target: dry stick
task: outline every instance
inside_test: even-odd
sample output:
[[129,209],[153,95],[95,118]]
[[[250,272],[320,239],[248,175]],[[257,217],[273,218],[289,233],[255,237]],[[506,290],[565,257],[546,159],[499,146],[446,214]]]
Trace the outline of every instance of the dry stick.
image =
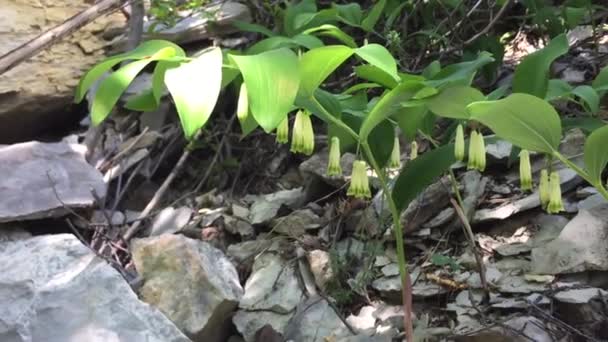
[[98,3],[79,13],[68,19],[61,24],[47,31],[5,54],[0,57],[0,74],[4,73],[20,63],[30,58],[48,46],[78,30],[78,29],[91,22],[100,16],[120,6],[126,0],[103,0]]
[[475,238],[470,225],[469,221],[464,213],[463,209],[460,206],[452,197],[450,201],[461,221],[471,249],[474,254],[476,261],[478,265],[481,283],[484,291],[484,297],[482,303],[488,303],[490,298],[490,294],[486,278],[486,271],[485,266],[475,244]]

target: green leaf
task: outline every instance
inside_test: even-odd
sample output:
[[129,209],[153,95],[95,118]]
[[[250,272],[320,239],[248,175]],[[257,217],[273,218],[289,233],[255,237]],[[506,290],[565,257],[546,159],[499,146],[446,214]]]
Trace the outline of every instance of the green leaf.
[[177,45],[171,42],[162,40],[150,40],[143,43],[133,50],[129,52],[110,57],[90,69],[80,80],[75,92],[75,103],[79,103],[83,100],[86,93],[95,82],[98,79],[104,74],[120,63],[127,60],[140,59],[148,57],[165,48],[171,48],[175,51],[173,55],[181,57],[185,56],[185,53],[183,49]]
[[93,125],[97,125],[103,121],[110,113],[116,104],[122,94],[133,80],[149,63],[173,56],[176,52],[171,46],[160,50],[148,58],[132,62],[126,65],[110,75],[101,82],[97,91],[95,94],[91,108],[91,116]]
[[423,125],[425,118],[429,113],[428,109],[424,106],[419,106],[415,107],[405,107],[403,108],[393,115],[403,133],[408,141],[412,141],[416,136],[418,131]]
[[523,60],[516,68],[513,83],[513,93],[527,93],[544,99],[547,91],[549,79],[550,66],[555,59],[567,52],[569,47],[567,38],[565,34],[561,34],[550,41],[546,47],[527,56]]
[[608,90],[608,66],[603,67],[600,72],[593,81],[592,83],[592,87],[602,94],[603,94],[604,91]]
[[586,170],[592,180],[598,184],[602,184],[602,173],[608,162],[608,125],[607,125],[594,131],[587,139],[584,150],[584,161]]
[[130,110],[144,112],[148,112],[156,110],[158,108],[158,104],[151,89],[142,93],[135,96],[130,97],[125,104],[124,107]]
[[378,88],[380,87],[380,85],[375,83],[357,83],[344,91],[343,94],[349,94],[357,92],[360,90]]
[[387,164],[390,158],[394,142],[394,127],[387,119],[375,127],[369,135],[368,141],[370,149],[375,160],[381,168]]
[[326,78],[332,73],[348,58],[353,54],[353,49],[340,45],[331,45],[318,48],[311,50],[302,55],[300,62],[300,69],[302,80],[300,87],[300,95],[304,97],[310,97]]
[[332,3],[332,6],[337,10],[340,20],[349,25],[354,26],[359,26],[363,18],[363,13],[359,4],[357,3],[352,3],[341,5],[336,4]]
[[403,211],[423,190],[449,169],[452,164],[456,161],[454,155],[454,144],[447,144],[433,150],[426,152],[415,159],[407,162],[400,172],[397,178],[392,192],[392,196],[399,211]]
[[298,15],[301,15],[305,13],[309,13],[313,14],[317,11],[317,7],[314,0],[303,0],[298,3],[294,5],[289,4],[286,9],[284,13],[283,20],[283,28],[288,36],[292,36],[298,33],[297,30],[297,24],[296,20]]
[[391,76],[394,80],[398,81],[401,79],[397,73],[397,66],[395,60],[388,50],[384,47],[378,44],[368,44],[354,50],[355,54],[374,66],[385,72],[387,74]]
[[320,26],[308,29],[303,32],[303,34],[309,34],[314,33],[318,35],[325,36],[329,36],[334,38],[351,48],[356,48],[357,46],[353,38],[337,27],[329,24],[325,24]]
[[478,69],[494,61],[490,53],[485,52],[481,52],[477,59],[470,61],[453,64],[447,66],[439,71],[431,80],[427,81],[427,84],[433,86],[438,87],[447,84],[455,84],[469,85],[471,82],[473,77]]
[[566,6],[563,11],[564,11],[563,15],[566,22],[568,28],[572,29],[579,25],[589,11],[585,8],[571,7]]
[[324,46],[324,43],[318,38],[312,35],[306,34],[299,34],[291,38],[293,41],[309,50],[316,48],[318,48]]
[[468,110],[471,114],[471,119],[478,121],[492,129],[498,137],[507,140],[523,149],[541,152],[551,153],[557,149],[560,143],[562,130],[559,116],[553,107],[547,102],[532,95],[517,93],[509,96],[502,100],[477,102],[468,106]]
[[573,89],[566,81],[559,79],[551,79],[548,83],[547,91],[545,96],[545,100],[550,101],[562,97],[567,96],[571,94]]
[[153,74],[152,85],[152,93],[155,100],[157,107],[159,105],[163,94],[163,90],[165,89],[165,81],[164,83],[165,75],[167,70],[173,68],[177,67],[181,64],[177,62],[165,61],[159,61],[155,67]]
[[571,129],[575,128],[579,128],[588,133],[590,133],[602,127],[606,124],[601,120],[597,118],[591,117],[577,117],[575,118],[566,118],[562,119],[562,123],[563,131],[565,132]]
[[391,89],[397,86],[398,82],[393,77],[377,67],[372,65],[362,65],[355,67],[355,73],[358,77],[381,85],[387,88]]
[[222,82],[222,51],[218,48],[213,48],[188,63],[184,63],[180,67],[167,70],[165,77],[165,83],[174,101],[185,136],[188,140],[192,140],[199,129],[203,127],[209,118],[214,108],[218,98]]
[[405,82],[407,83],[402,83],[395,88],[384,94],[368,115],[361,127],[359,134],[361,140],[365,141],[373,129],[384,120],[394,114],[401,110],[401,102],[403,102],[415,95],[423,86],[421,82]]
[[430,79],[434,77],[436,75],[441,71],[441,66],[440,61],[436,60],[429,64],[423,69],[422,74],[425,78]]
[[497,88],[489,94],[486,97],[487,100],[497,100],[505,96],[509,87],[508,83]]
[[434,113],[439,116],[456,119],[469,119],[470,114],[467,110],[468,105],[474,102],[481,101],[485,99],[484,95],[478,90],[474,88],[466,86],[456,86],[443,89],[439,94],[430,98],[426,99],[427,107]]
[[366,18],[362,21],[361,25],[364,30],[368,32],[373,30],[374,27],[378,21],[383,11],[386,4],[386,0],[379,0],[372,8]]
[[281,122],[292,108],[300,83],[300,70],[297,56],[290,50],[283,48],[251,56],[240,56],[230,55],[231,59],[238,65],[247,88],[250,108],[251,113],[260,126],[268,133],[275,129]]
[[590,86],[586,85],[578,86],[572,90],[572,93],[577,96],[585,102],[588,108],[591,113],[595,113],[599,112],[600,98],[598,94],[595,89]]
[[232,21],[232,25],[242,31],[262,34],[268,37],[272,37],[276,34],[264,26],[252,23],[237,20],[233,22]]

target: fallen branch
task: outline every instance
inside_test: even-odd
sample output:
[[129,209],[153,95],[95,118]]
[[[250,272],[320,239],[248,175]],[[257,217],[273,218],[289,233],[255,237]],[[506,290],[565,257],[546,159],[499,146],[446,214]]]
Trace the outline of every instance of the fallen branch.
[[2,74],[35,55],[40,51],[57,41],[69,35],[104,14],[121,6],[127,0],[101,0],[96,4],[66,20],[61,24],[47,31],[18,47],[1,56],[0,57],[0,74]]

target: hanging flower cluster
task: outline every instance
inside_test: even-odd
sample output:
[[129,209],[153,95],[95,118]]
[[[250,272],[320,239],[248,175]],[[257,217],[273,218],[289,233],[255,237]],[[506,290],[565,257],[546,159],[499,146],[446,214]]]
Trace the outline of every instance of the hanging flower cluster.
[[296,153],[301,153],[307,155],[311,155],[314,150],[314,133],[311,120],[310,115],[300,110],[297,112],[293,127],[291,148],[290,151]]
[[401,157],[400,146],[399,138],[395,135],[394,143],[389,163],[389,168],[399,168],[401,164],[400,157]]
[[[485,143],[482,134],[475,130],[471,132],[469,144],[469,153],[468,158],[467,169],[475,169],[484,172],[486,165],[486,156]],[[460,142],[463,144],[465,142]]]
[[288,117],[285,117],[281,123],[279,125],[276,130],[276,142],[281,144],[285,144],[288,142],[289,132],[289,122]]
[[532,190],[532,175],[530,159],[529,152],[526,150],[522,150],[519,155],[520,159],[520,165],[519,169],[520,173],[520,185],[522,190]]
[[367,165],[363,160],[358,160],[353,163],[352,169],[352,173],[350,186],[347,191],[347,196],[352,196],[356,198],[371,198],[371,193],[369,185],[369,180],[367,174]]
[[327,175],[330,176],[338,176],[342,175],[342,170],[340,162],[341,158],[340,151],[340,141],[338,137],[334,136],[331,139],[328,162]]

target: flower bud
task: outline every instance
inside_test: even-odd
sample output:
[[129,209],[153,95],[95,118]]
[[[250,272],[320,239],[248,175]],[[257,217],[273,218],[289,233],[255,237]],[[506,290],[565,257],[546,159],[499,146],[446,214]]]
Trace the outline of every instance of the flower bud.
[[389,165],[389,168],[399,168],[400,166],[400,156],[401,158],[400,146],[399,137],[395,136],[393,148],[391,154]]
[[247,118],[249,113],[248,96],[248,94],[246,86],[244,82],[243,82],[240,87],[239,96],[237,104],[237,117],[240,123],[243,124]]
[[549,179],[548,172],[546,169],[542,169],[540,174],[539,187],[539,193],[541,205],[544,208],[546,208],[549,202],[550,196]]
[[477,170],[481,171],[482,172],[485,170],[486,166],[486,153],[485,142],[482,134],[478,132],[477,139],[477,145],[478,143],[477,150],[478,155],[477,158]]
[[288,142],[289,130],[289,123],[288,116],[286,116],[276,129],[276,142],[279,143],[284,144]]
[[477,135],[478,135],[477,131],[473,130],[471,133],[469,140],[469,145],[468,158],[467,169],[476,169],[477,167],[477,155],[478,157],[477,148]]
[[340,163],[341,156],[340,151],[340,142],[338,137],[334,136],[331,139],[329,154],[329,158],[327,172],[327,176],[338,176],[342,175],[342,169]]
[[410,153],[410,160],[413,160],[417,158],[418,154],[418,146],[416,141],[414,139],[410,145],[411,148]]
[[456,131],[455,144],[455,156],[456,160],[461,161],[465,160],[464,159],[465,147],[464,132],[464,128],[463,127],[460,123],[457,127]]
[[365,162],[360,160],[356,160],[358,161],[354,161],[352,168],[352,173],[350,185],[347,191],[347,195],[352,196],[356,198],[371,198],[371,194],[367,172],[367,166]]
[[520,165],[519,169],[520,173],[520,182],[522,190],[532,190],[532,174],[530,161],[529,152],[524,149],[519,153],[520,161]]
[[302,153],[307,155],[311,155],[314,149],[314,133],[312,125],[310,116],[302,111],[298,111],[295,118],[292,136],[291,152],[298,153]]
[[560,180],[558,172],[553,171],[550,176],[549,183],[550,192],[549,201],[547,208],[547,212],[551,214],[559,213],[560,211],[564,211],[564,206],[562,201],[561,186]]

